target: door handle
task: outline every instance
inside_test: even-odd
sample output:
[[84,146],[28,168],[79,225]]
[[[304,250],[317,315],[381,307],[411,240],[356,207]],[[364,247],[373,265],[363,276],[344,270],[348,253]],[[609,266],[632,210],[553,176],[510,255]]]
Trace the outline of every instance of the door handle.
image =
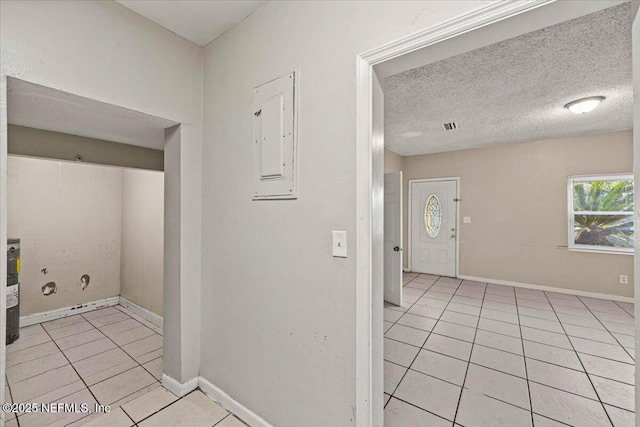
[[400,250],[399,246],[395,246],[393,249],[394,251],[399,252]]

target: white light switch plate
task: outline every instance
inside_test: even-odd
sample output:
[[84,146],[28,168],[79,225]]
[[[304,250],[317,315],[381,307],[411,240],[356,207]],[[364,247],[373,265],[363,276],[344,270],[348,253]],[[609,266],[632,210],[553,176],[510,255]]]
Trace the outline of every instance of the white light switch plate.
[[471,217],[463,217],[463,223],[471,223]]
[[333,239],[333,257],[340,257],[347,258],[347,231],[332,231]]

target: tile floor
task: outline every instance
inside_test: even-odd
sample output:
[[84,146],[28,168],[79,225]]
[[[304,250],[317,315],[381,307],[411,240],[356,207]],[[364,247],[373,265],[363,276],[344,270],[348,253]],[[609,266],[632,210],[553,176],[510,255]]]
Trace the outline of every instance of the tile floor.
[[19,340],[7,347],[7,387],[6,394],[11,402],[54,402],[110,405],[111,411],[107,414],[75,412],[45,413],[8,414],[7,427],[72,426],[107,426],[111,427],[185,425],[196,426],[237,427],[245,425],[197,389],[180,400],[161,386],[163,355],[163,330],[119,305],[22,328]]
[[385,427],[434,426],[581,426],[634,426],[634,321],[632,304],[419,274],[405,272],[404,303],[402,307],[386,304],[384,357]]

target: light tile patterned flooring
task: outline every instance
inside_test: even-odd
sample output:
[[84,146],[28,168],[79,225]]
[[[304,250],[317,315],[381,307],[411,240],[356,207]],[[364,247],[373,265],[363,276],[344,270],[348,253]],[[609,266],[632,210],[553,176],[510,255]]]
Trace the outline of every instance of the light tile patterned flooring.
[[163,358],[163,330],[121,306],[114,306],[23,328],[19,340],[7,347],[6,394],[10,402],[48,403],[54,402],[110,405],[112,411],[107,414],[65,413],[52,413],[8,414],[7,427],[72,426],[107,426],[111,427],[185,425],[194,426],[239,427],[245,425],[197,389],[180,400],[161,386]]
[[405,273],[404,302],[402,307],[385,304],[384,384],[385,398],[385,427],[434,426],[562,426],[634,426],[634,327],[633,304],[454,279],[423,274]]

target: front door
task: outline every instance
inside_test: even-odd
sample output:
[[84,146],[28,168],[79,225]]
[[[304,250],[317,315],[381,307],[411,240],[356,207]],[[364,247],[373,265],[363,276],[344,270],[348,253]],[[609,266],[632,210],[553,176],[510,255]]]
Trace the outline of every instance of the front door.
[[416,272],[455,277],[456,273],[456,254],[457,180],[437,180],[435,181],[414,181],[410,183],[411,204],[410,208],[411,216],[410,230],[411,234],[411,271]]

